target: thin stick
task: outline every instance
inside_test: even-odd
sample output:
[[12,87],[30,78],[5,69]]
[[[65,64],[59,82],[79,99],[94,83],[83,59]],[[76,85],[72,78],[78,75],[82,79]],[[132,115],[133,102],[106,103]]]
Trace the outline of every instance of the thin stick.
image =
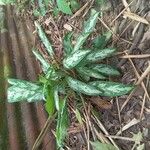
[[[141,121],[138,119],[133,118],[133,119],[122,128],[122,132],[137,124]],[[116,135],[120,135],[121,134],[121,130],[119,130]]]
[[[95,121],[95,118],[101,130],[107,135],[109,135],[109,134],[99,119],[93,114],[93,116],[92,116]],[[108,138],[115,147],[119,150],[119,148],[115,142],[111,137],[108,137]]]
[[[146,93],[144,93],[144,95],[141,109],[140,116],[140,120],[141,120],[143,115],[145,103],[146,101]],[[146,86],[148,86],[149,82],[149,77],[148,75]]]
[[120,58],[149,58],[150,56],[150,54],[144,54],[142,55],[130,55],[120,56]]
[[85,104],[84,100],[81,94],[80,93],[80,97],[82,101],[83,105],[86,115],[83,113],[83,114],[85,118],[87,130],[87,136],[86,134],[87,141],[87,145],[88,149],[87,147],[88,150],[90,149],[90,144],[89,137],[90,139],[89,134],[89,117]]
[[129,6],[129,5],[126,0],[122,0],[123,5],[124,5],[128,12],[131,12]]
[[55,118],[56,114],[56,112],[53,116],[49,116],[44,126],[36,140],[32,148],[32,150],[37,150],[41,143],[48,130],[48,129]]
[[143,102],[142,101],[142,106],[140,114],[140,120],[141,120],[143,116],[144,108],[146,100],[146,93],[144,93]]
[[84,9],[89,5],[90,1],[88,2],[84,5],[82,5],[84,6],[80,8],[69,20],[73,19],[81,14]]
[[84,18],[91,8],[94,2],[94,0],[92,0],[89,7],[88,7],[86,11],[83,15],[82,18]]
[[115,34],[105,22],[100,18],[98,18],[100,21],[104,26],[104,27],[112,33],[115,39],[120,41],[121,40],[129,44],[133,44],[133,43],[122,38],[121,38]]
[[137,85],[141,84],[141,83],[144,79],[150,72],[150,63],[149,65],[145,71],[138,80],[136,84]]
[[133,3],[134,0],[132,0],[131,3],[128,4],[128,7],[125,8],[121,11],[118,15],[111,23],[111,25],[122,15],[124,11],[126,11],[129,6]]
[[122,105],[120,111],[121,112],[127,104],[131,98],[134,92],[135,92],[135,88],[129,95],[125,101]]
[[107,135],[106,136],[106,137],[110,137],[114,139],[118,139],[131,141],[136,141],[132,138],[125,137],[119,136]]
[[[140,76],[136,69],[134,63],[133,65],[133,61],[129,58],[128,58],[134,69],[136,75],[139,80]],[[148,93],[144,83],[142,81],[141,84],[149,100],[150,100],[150,97]],[[136,85],[137,85],[137,84],[136,83]]]
[[119,119],[120,125],[121,135],[122,133],[122,122],[120,113],[120,109],[119,105],[118,98],[116,98],[117,107]]
[[87,118],[86,114],[83,113],[84,117],[85,117],[86,123],[87,135],[87,150],[90,150],[90,142],[89,137],[90,139],[89,130],[89,125],[88,116]]
[[[131,98],[134,91],[134,89],[130,94],[126,100],[123,104],[121,108],[121,112],[123,109],[129,101]],[[129,57],[128,60],[129,60],[131,64],[138,79],[140,78],[140,77],[139,73],[138,73],[136,68],[131,59]],[[146,88],[145,84],[142,82],[141,81],[141,85],[145,92],[147,97],[149,100],[150,102],[150,97]],[[128,55],[127,52],[126,55]],[[137,84],[136,83],[136,85],[137,85]]]
[[97,131],[95,127],[94,126],[94,130],[96,134],[98,139],[103,143],[105,143],[110,144],[109,140],[105,137],[103,133],[99,131],[100,132]]

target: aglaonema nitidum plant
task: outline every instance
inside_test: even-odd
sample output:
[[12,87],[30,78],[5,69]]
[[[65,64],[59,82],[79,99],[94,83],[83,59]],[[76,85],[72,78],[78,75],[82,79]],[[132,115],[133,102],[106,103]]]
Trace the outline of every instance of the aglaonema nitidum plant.
[[106,64],[98,63],[102,60],[113,55],[117,49],[113,48],[105,48],[106,45],[111,36],[112,35],[108,32],[101,36],[96,37],[92,42],[92,48],[85,48],[86,44],[85,44],[88,37],[93,31],[99,16],[99,12],[91,9],[91,15],[89,19],[85,22],[82,33],[77,37],[76,43],[73,47],[71,40],[72,40],[73,33],[69,33],[65,35],[63,43],[64,45],[64,58],[62,62],[58,63],[55,59],[55,57],[53,49],[43,30],[39,24],[35,22],[36,27],[40,38],[43,43],[52,63],[48,63],[48,61],[37,50],[33,50],[33,53],[39,61],[43,70],[43,74],[39,78],[39,82],[33,83],[27,81],[15,79],[8,79],[9,84],[12,85],[8,89],[8,100],[10,103],[25,100],[29,102],[36,102],[41,100],[45,101],[45,107],[49,115],[52,116],[57,110],[57,117],[56,138],[58,149],[63,147],[65,137],[66,137],[68,125],[67,100],[68,96],[74,95],[73,93],[79,94],[83,94],[89,96],[107,96],[111,97],[120,96],[128,93],[133,89],[133,85],[127,85],[120,83],[108,81],[108,76],[119,76],[120,74],[118,70],[111,66]]

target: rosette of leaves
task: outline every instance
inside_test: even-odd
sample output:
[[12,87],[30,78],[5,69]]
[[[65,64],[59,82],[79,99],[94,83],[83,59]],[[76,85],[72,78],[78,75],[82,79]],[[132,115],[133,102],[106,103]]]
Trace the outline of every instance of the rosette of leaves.
[[43,70],[43,74],[40,77],[38,82],[33,83],[26,81],[14,79],[9,79],[8,81],[11,85],[8,89],[8,100],[10,103],[25,100],[29,102],[35,102],[41,100],[45,100],[45,107],[50,116],[54,114],[57,110],[58,114],[56,133],[56,139],[58,148],[63,147],[64,141],[67,134],[68,123],[67,103],[67,99],[72,93],[83,94],[90,96],[106,96],[113,97],[123,95],[128,93],[133,89],[133,85],[127,85],[120,83],[108,81],[108,76],[119,76],[120,72],[115,68],[109,65],[100,63],[99,62],[104,59],[111,56],[115,53],[116,49],[114,48],[105,48],[106,45],[111,36],[112,35],[108,32],[101,36],[96,37],[92,42],[92,48],[86,48],[86,44],[87,39],[94,29],[97,22],[100,13],[92,9],[91,12],[90,18],[85,22],[82,33],[77,37],[76,44],[73,46],[71,41],[74,33],[67,33],[64,38],[63,42],[64,48],[64,58],[62,63],[58,63],[55,59],[55,53],[48,39],[43,31],[42,27],[36,22],[35,23],[37,30],[39,36],[46,50],[49,55],[51,63],[46,60],[43,55],[38,52],[37,50],[33,50],[33,53],[39,61]]

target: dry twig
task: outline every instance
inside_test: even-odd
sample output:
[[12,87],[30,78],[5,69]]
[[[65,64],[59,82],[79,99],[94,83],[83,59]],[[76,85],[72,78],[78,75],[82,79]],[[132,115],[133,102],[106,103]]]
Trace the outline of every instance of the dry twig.
[[133,119],[122,128],[122,130],[123,131],[119,130],[116,135],[120,135],[121,133],[122,132],[133,126],[139,123],[140,121],[140,120],[133,118],[135,119]]
[[128,55],[120,56],[120,58],[136,58],[140,59],[145,58],[149,58],[150,56],[150,54],[143,54],[139,55]]
[[[132,91],[126,100],[123,104],[120,111],[122,111],[123,109],[129,101],[131,99],[132,95],[134,93],[135,90]],[[130,58],[128,58],[134,70],[134,71],[138,79],[142,80],[140,78],[140,76],[135,66]],[[142,87],[143,88],[146,94],[147,98],[150,100],[150,97],[145,85],[142,81],[140,81],[141,82],[140,84],[141,84]],[[136,85],[139,85],[139,83],[138,82],[140,82],[138,81],[136,84]],[[126,55],[128,55],[125,51]],[[146,72],[147,75],[147,72]],[[149,69],[148,70],[149,70]],[[145,76],[145,75],[144,76]],[[142,78],[143,78],[143,77]],[[138,84],[137,84],[138,83]]]
[[[99,119],[93,114],[92,119],[93,117],[93,119],[98,125],[101,130],[107,135],[109,135],[109,134]],[[119,148],[115,142],[112,138],[108,137],[108,138],[115,147],[119,150]]]

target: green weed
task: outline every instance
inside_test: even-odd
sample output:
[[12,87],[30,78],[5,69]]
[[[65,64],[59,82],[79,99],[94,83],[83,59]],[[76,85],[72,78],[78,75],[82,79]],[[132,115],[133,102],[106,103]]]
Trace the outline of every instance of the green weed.
[[[96,37],[91,43],[92,47],[87,49],[85,43],[90,34],[93,32],[99,16],[99,13],[92,8],[90,17],[85,23],[81,34],[79,34],[76,40],[76,44],[72,46],[72,41],[73,33],[69,33],[65,36],[63,41],[64,45],[64,58],[62,62],[58,63],[56,59],[55,53],[41,26],[36,22],[35,23],[37,30],[39,36],[47,52],[52,63],[48,63],[44,56],[34,49],[33,53],[37,59],[40,63],[43,70],[43,74],[39,76],[39,80],[33,83],[27,81],[15,79],[9,79],[8,81],[11,86],[8,89],[8,103],[16,102],[26,100],[29,102],[36,102],[40,100],[45,100],[45,107],[47,112],[51,116],[57,111],[57,116],[56,139],[58,148],[63,148],[65,138],[67,134],[67,129],[69,125],[68,113],[67,108],[67,101],[68,97],[82,94],[90,96],[107,96],[111,97],[120,96],[129,93],[135,86],[109,81],[108,80],[108,76],[119,76],[120,72],[115,68],[109,65],[98,63],[107,57],[111,57],[115,53],[116,49],[114,48],[104,48],[111,37],[111,34],[108,32],[101,36]],[[69,9],[61,11],[68,11],[68,15],[71,11]],[[80,123],[79,113],[77,113]]]

